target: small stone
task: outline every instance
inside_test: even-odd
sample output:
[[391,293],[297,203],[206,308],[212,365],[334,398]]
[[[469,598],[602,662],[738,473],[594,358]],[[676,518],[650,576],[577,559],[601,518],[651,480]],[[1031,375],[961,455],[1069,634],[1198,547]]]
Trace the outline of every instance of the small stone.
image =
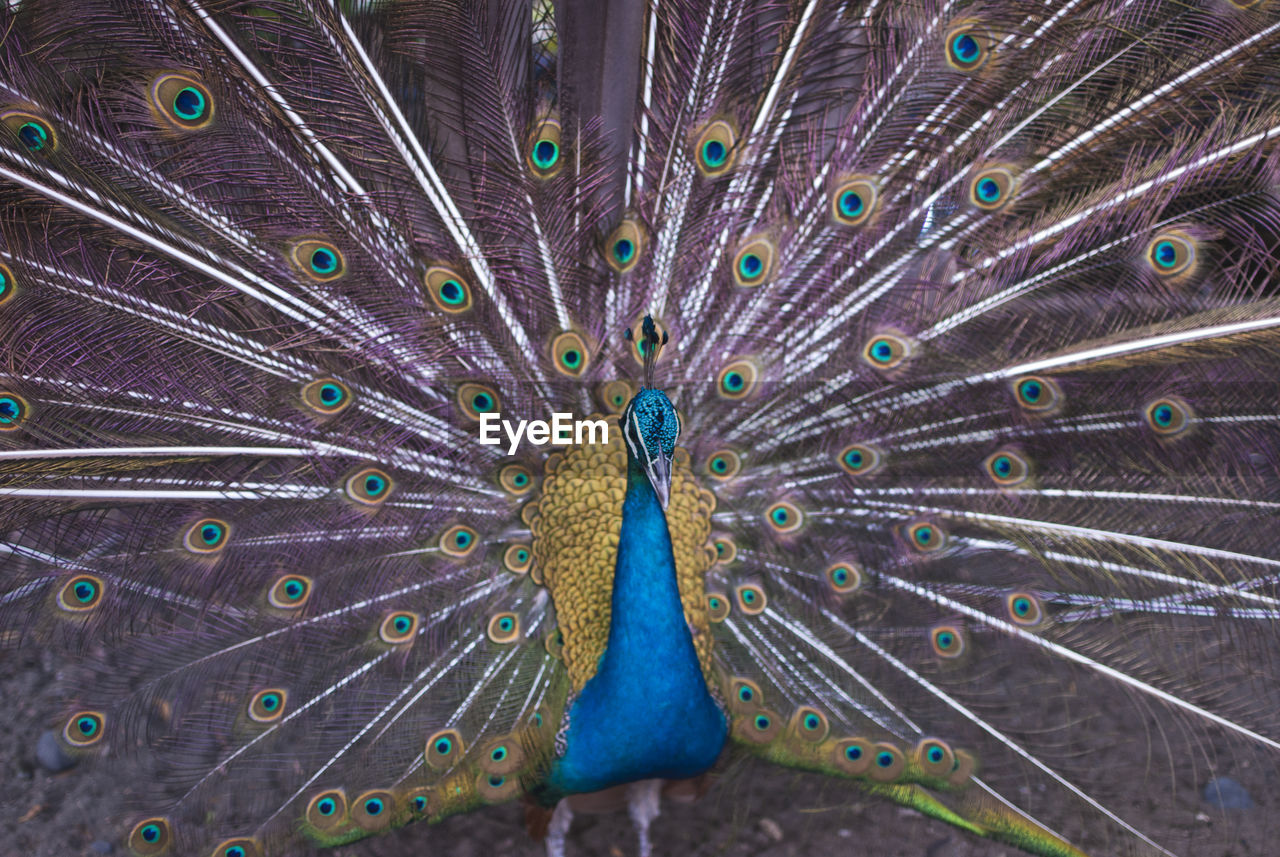
[[1255,806],[1254,802],[1246,788],[1233,778],[1224,776],[1213,779],[1205,786],[1202,796],[1206,802],[1217,808],[1227,810],[1240,810],[1249,809]]
[[114,846],[110,841],[99,839],[93,842],[89,847],[91,852],[95,854],[111,854],[114,850]]
[[779,824],[775,821],[769,818],[765,817],[758,822],[758,826],[763,834],[774,842],[778,842],[782,841],[784,834]]
[[58,773],[70,769],[78,761],[64,750],[54,732],[47,729],[38,739],[35,753],[37,761],[43,768],[51,773]]

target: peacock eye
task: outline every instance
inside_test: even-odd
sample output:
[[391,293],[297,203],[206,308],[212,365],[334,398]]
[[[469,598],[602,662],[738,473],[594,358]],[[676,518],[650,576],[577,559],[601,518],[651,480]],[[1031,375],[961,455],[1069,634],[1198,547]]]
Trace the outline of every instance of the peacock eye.
[[441,265],[433,265],[427,269],[423,277],[424,286],[428,295],[437,308],[448,314],[455,315],[465,312],[472,308],[472,294],[467,281],[453,268]]
[[475,383],[464,383],[459,386],[457,401],[463,412],[470,420],[479,421],[482,415],[488,413],[498,413],[500,409],[500,399],[495,389],[486,385]]
[[238,837],[233,839],[223,841],[213,851],[214,857],[261,857],[261,849],[256,841],[249,838]]
[[740,360],[732,363],[721,370],[717,382],[717,390],[722,397],[735,400],[747,397],[755,387],[758,377],[758,372],[754,364],[747,360]]
[[1182,434],[1193,424],[1194,414],[1189,405],[1178,398],[1168,397],[1159,399],[1147,405],[1143,412],[1147,425],[1159,436],[1168,438]]
[[1171,277],[1186,272],[1195,264],[1196,258],[1195,244],[1190,237],[1180,231],[1166,231],[1156,235],[1148,245],[1146,257],[1151,268],[1159,277]]
[[982,29],[971,23],[950,31],[946,38],[947,61],[952,67],[965,72],[976,71],[985,64],[989,56],[991,41],[990,36]]
[[322,378],[311,382],[304,386],[301,393],[302,401],[306,407],[320,415],[329,416],[339,413],[352,403],[352,396],[350,390],[346,385],[334,378]]
[[794,504],[783,501],[774,504],[767,509],[765,516],[769,525],[778,533],[790,533],[799,529],[804,521],[803,513]]
[[260,691],[253,696],[250,702],[248,712],[251,719],[260,723],[269,723],[279,720],[285,712],[287,697],[287,691],[273,688]]
[[461,558],[471,554],[479,543],[479,534],[473,529],[464,525],[455,525],[446,530],[439,539],[439,546],[442,551],[450,556]]
[[1010,618],[1014,623],[1024,626],[1035,626],[1041,623],[1045,615],[1043,605],[1038,597],[1031,593],[1018,591],[1007,595],[1005,601],[1006,608]]
[[504,567],[514,574],[521,575],[529,571],[532,560],[532,551],[528,545],[516,543],[509,546],[504,553]]
[[26,400],[12,392],[0,392],[0,431],[11,431],[17,429],[27,417],[29,410]]
[[312,591],[312,582],[309,578],[298,575],[286,575],[275,582],[268,594],[268,599],[272,606],[286,610],[294,610],[302,607],[308,600]]
[[989,456],[984,463],[984,468],[991,479],[999,485],[1005,487],[1011,487],[1026,481],[1030,473],[1030,466],[1028,460],[1013,450],[1000,450]]
[[944,625],[934,628],[930,633],[930,640],[933,651],[939,658],[950,659],[959,658],[967,648],[964,633],[958,627],[951,625]]
[[1017,180],[1007,168],[997,167],[984,170],[976,174],[970,184],[969,195],[971,203],[983,211],[993,212],[1000,209],[1009,203],[1012,198]]
[[714,178],[722,175],[729,171],[733,165],[734,151],[736,135],[729,123],[723,120],[714,120],[704,127],[696,139],[694,146],[695,162],[700,173],[705,177]]
[[72,746],[78,748],[86,748],[99,742],[103,736],[105,720],[101,713],[93,711],[81,711],[75,713],[68,718],[63,729],[63,738]]
[[723,449],[712,453],[707,462],[707,472],[713,478],[721,481],[731,479],[741,471],[741,459],[735,451]]
[[546,118],[537,124],[531,135],[528,146],[527,163],[535,177],[546,179],[556,175],[562,166],[562,154],[561,150],[562,130],[560,123],[552,118]]
[[604,245],[604,257],[611,268],[618,273],[626,273],[635,267],[641,256],[645,238],[645,232],[639,221],[629,218],[623,220],[608,236]]
[[370,833],[383,831],[391,825],[397,800],[391,792],[378,790],[365,793],[356,798],[352,805],[351,819],[358,828]]
[[323,792],[312,798],[308,805],[305,815],[307,822],[319,830],[332,830],[344,822],[347,811],[347,802],[343,791],[334,789]]
[[885,333],[874,336],[867,343],[863,350],[863,356],[865,361],[874,368],[882,370],[892,369],[902,364],[911,355],[911,347],[906,339],[898,335]]
[[369,506],[376,506],[385,501],[392,492],[395,483],[386,473],[379,469],[370,467],[360,470],[348,478],[344,486],[345,493],[348,498],[362,505]]
[[385,642],[392,645],[402,644],[413,639],[419,626],[419,617],[415,614],[402,611],[397,611],[389,614],[382,621],[379,628],[379,637]]
[[59,591],[57,598],[57,604],[62,610],[73,613],[86,613],[95,609],[100,603],[105,591],[103,581],[93,575],[81,574],[70,579]]
[[132,830],[127,840],[129,848],[139,857],[153,857],[164,853],[170,845],[172,836],[169,822],[165,818],[158,817],[147,819],[138,823]]
[[13,274],[10,268],[2,263],[0,263],[0,306],[2,306],[12,299],[17,291],[17,284]]
[[188,529],[184,537],[184,545],[188,551],[199,554],[211,554],[222,550],[227,544],[230,534],[230,526],[225,521],[209,518],[197,522]]
[[759,586],[752,584],[745,584],[734,588],[738,607],[745,615],[758,615],[766,609],[768,600],[765,591]]
[[15,136],[19,144],[28,152],[34,154],[46,155],[57,148],[57,137],[51,125],[41,117],[19,110],[0,111],[0,123],[7,127]]
[[214,101],[208,90],[200,80],[189,74],[167,73],[156,76],[150,85],[149,94],[153,114],[161,124],[177,131],[190,131],[205,128],[211,123],[214,113]]
[[487,634],[494,643],[507,644],[515,641],[519,638],[521,630],[519,617],[513,612],[504,612],[493,615],[488,623]]
[[586,344],[582,337],[574,331],[566,331],[557,336],[552,343],[552,352],[553,364],[557,371],[570,377],[578,377],[583,373],[589,362],[589,357]]
[[840,594],[847,594],[857,590],[862,586],[863,576],[861,570],[851,563],[843,562],[832,565],[828,568],[825,576],[832,590]]
[[733,272],[735,280],[739,286],[758,286],[768,279],[772,271],[776,254],[776,249],[772,242],[766,239],[758,239],[747,244],[736,254],[733,265]]
[[847,181],[836,188],[832,195],[832,212],[836,221],[847,226],[860,226],[867,222],[875,210],[878,203],[878,191],[875,183],[866,177]]
[[731,607],[729,600],[723,594],[717,593],[709,593],[707,597],[708,618],[712,622],[718,623],[723,621],[730,615]]
[[876,448],[861,444],[855,444],[842,449],[838,459],[840,466],[848,473],[855,476],[865,476],[878,470],[883,460],[882,455]]
[[1034,413],[1043,413],[1057,409],[1060,405],[1062,400],[1061,393],[1055,382],[1048,378],[1037,376],[1028,376],[1013,381],[1013,388],[1018,404],[1023,408]]
[[931,522],[919,522],[906,527],[906,534],[908,542],[913,549],[920,553],[933,553],[940,550],[946,545],[947,535],[941,527]]

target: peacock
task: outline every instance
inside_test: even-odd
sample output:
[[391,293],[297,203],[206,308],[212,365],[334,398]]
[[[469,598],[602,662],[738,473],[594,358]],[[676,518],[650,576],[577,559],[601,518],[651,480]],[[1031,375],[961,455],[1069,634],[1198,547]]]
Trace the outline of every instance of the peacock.
[[665,800],[731,806],[746,777],[784,767],[822,785],[826,805],[872,800],[983,855],[1207,855],[1196,832],[1205,784],[1232,778],[1264,802],[1280,753],[1280,2],[1250,0],[9,0],[0,14],[0,653],[54,662],[60,703],[16,724],[31,740],[48,728],[76,769],[59,782],[128,776],[129,805],[102,835],[133,856],[268,857],[343,846],[341,854],[382,853],[376,835],[417,822],[411,853],[440,853],[429,824],[513,802],[549,856],[575,855],[574,815],[601,809],[650,857]]

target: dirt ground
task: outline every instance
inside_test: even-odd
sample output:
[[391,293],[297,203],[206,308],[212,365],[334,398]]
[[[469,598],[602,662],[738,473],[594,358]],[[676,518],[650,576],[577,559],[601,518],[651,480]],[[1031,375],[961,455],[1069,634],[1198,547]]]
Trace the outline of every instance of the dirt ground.
[[[1019,857],[1015,848],[976,839],[882,801],[871,799],[844,784],[752,763],[719,783],[696,805],[666,804],[654,830],[654,855],[722,855],[728,857],[795,857],[802,855],[842,855],[876,857]],[[73,857],[128,853],[119,843],[121,811],[130,794],[129,772],[78,766],[59,774],[48,773],[36,760],[36,742],[46,727],[44,712],[57,708],[53,693],[53,665],[38,653],[0,651],[0,693],[5,713],[0,721],[0,857]],[[1280,853],[1277,771],[1256,771],[1246,784],[1255,805],[1252,809],[1223,811],[1192,795],[1175,807],[1147,807],[1139,794],[1121,812],[1184,857],[1272,857]],[[324,852],[329,857],[468,857],[493,854],[538,857],[544,848],[525,834],[522,807],[516,803],[448,820],[436,826],[413,825],[391,835]],[[628,817],[621,814],[576,817],[566,857],[631,857],[638,852]]]

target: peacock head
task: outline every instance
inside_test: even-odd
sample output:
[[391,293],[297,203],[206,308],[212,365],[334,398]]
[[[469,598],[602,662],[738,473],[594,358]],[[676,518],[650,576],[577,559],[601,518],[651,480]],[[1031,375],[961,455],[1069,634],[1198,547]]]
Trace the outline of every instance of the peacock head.
[[672,458],[681,428],[679,417],[674,406],[662,390],[645,387],[636,394],[621,415],[620,422],[628,450],[629,462],[643,470],[655,492],[663,509],[667,508],[670,492]]

